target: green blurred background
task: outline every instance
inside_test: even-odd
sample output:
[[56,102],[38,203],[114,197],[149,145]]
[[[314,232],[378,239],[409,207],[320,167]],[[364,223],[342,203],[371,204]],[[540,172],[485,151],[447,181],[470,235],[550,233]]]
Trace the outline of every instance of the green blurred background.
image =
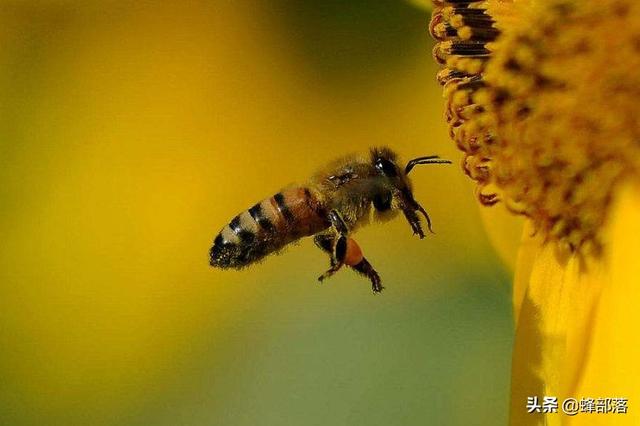
[[360,230],[358,240],[388,287],[381,297],[372,296],[368,282],[346,270],[320,286],[315,278],[327,268],[327,258],[308,240],[243,272],[214,270],[208,266],[208,249],[216,233],[235,214],[290,183],[303,180],[326,161],[344,154],[388,143],[406,158],[436,153],[459,162],[441,118],[441,92],[436,83],[427,28],[428,12],[399,0],[303,1],[141,1],[4,0],[0,4],[0,369],[0,425],[493,425],[506,423],[512,331],[509,274],[488,242],[471,189],[459,166],[420,168],[413,175],[416,196],[431,214],[437,234],[419,241],[403,219]]

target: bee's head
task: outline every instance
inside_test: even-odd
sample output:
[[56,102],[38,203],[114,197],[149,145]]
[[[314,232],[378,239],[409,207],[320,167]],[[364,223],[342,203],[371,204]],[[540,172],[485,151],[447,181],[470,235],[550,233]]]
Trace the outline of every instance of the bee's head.
[[[382,201],[388,203],[389,208],[396,208],[401,210],[407,219],[412,228],[413,232],[423,239],[424,235],[417,211],[424,215],[429,231],[433,233],[430,219],[426,211],[413,197],[411,182],[408,175],[415,166],[421,164],[439,164],[446,163],[450,165],[451,161],[441,159],[437,156],[430,156],[420,157],[410,160],[404,168],[398,165],[397,155],[388,148],[375,148],[371,150],[371,158],[372,164],[379,176],[384,179],[386,183],[386,187],[390,188],[390,198]],[[374,206],[379,209],[380,200],[374,198]]]

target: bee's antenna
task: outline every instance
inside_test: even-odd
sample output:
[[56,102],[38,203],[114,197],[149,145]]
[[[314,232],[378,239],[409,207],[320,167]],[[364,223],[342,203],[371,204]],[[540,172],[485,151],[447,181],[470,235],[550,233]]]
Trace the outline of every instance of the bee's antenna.
[[433,156],[428,156],[420,157],[410,160],[407,164],[405,168],[405,175],[410,173],[409,172],[413,169],[415,165],[424,164],[451,164],[451,161],[447,160],[440,159],[440,157],[436,155],[431,155]]

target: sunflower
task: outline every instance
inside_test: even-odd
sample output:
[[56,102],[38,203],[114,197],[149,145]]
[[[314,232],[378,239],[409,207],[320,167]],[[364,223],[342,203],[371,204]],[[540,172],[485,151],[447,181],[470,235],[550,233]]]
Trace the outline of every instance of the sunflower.
[[[508,211],[527,219],[515,271],[513,301],[516,330],[512,368],[511,424],[518,425],[541,424],[640,424],[640,410],[633,405],[640,402],[640,344],[637,340],[640,317],[640,153],[640,3],[636,0],[490,0],[473,2],[461,0],[435,0],[429,31],[436,40],[433,57],[443,66],[437,77],[443,86],[446,119],[452,139],[463,153],[462,168],[477,184],[477,197],[484,206],[504,205]],[[527,412],[527,397],[558,397],[559,413]],[[584,402],[576,416],[562,414],[562,402],[569,397]],[[606,414],[588,413],[590,400],[604,400]]]

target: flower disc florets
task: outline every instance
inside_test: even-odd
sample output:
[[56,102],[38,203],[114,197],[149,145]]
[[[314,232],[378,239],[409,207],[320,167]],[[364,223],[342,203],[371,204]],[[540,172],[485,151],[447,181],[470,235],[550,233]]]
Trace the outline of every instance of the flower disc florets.
[[[614,188],[623,179],[637,179],[640,175],[640,6],[636,0],[602,0],[595,2],[572,0],[548,0],[509,4],[502,2],[446,2],[436,9],[432,23],[432,33],[441,40],[434,53],[446,66],[440,74],[447,100],[447,117],[453,138],[466,155],[464,164],[466,172],[479,183],[480,200],[491,205],[501,197],[512,211],[527,215],[548,240],[561,242],[574,249],[598,249],[602,243],[598,234],[606,219]],[[480,41],[466,35],[459,30],[455,34],[448,28],[460,13],[446,11],[467,8],[492,19],[492,27],[500,30],[500,34],[482,43],[487,53],[480,56],[462,54],[447,45]]]

